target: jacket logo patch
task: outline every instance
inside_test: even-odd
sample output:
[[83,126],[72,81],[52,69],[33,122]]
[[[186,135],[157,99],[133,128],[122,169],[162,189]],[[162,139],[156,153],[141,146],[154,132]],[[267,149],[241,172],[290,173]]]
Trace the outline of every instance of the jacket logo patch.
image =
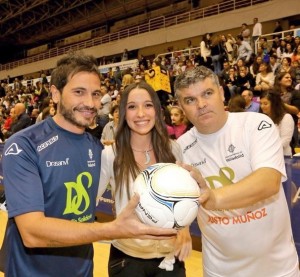
[[263,120],[259,125],[258,128],[259,131],[264,129],[271,128],[272,124],[268,123],[268,122]]
[[24,150],[19,149],[18,145],[16,143],[12,143],[14,144],[11,144],[5,152],[5,156],[12,155],[17,155]]

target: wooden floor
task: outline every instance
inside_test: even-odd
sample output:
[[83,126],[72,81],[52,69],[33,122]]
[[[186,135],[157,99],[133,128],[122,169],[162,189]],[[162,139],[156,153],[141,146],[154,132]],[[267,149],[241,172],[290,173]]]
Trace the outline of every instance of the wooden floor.
[[[107,266],[110,244],[109,240],[108,242],[98,242],[94,243],[95,254],[94,257],[94,277],[107,277],[108,275],[107,270]],[[202,270],[202,255],[200,251],[193,250],[191,255],[186,261],[186,277],[203,277]],[[0,210],[0,248],[1,248],[4,235],[7,218],[7,213]],[[0,272],[0,277],[4,277],[4,273]],[[136,276],[131,276],[134,277]]]

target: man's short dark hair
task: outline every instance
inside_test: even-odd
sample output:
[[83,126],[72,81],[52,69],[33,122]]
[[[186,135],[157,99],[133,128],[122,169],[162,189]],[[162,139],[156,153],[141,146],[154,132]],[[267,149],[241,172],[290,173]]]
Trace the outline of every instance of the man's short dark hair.
[[100,75],[98,67],[96,58],[90,55],[86,55],[78,53],[71,53],[57,61],[57,67],[52,71],[50,84],[53,85],[62,93],[63,89],[68,82],[69,78],[80,72],[87,72],[94,73],[98,74],[100,79]]

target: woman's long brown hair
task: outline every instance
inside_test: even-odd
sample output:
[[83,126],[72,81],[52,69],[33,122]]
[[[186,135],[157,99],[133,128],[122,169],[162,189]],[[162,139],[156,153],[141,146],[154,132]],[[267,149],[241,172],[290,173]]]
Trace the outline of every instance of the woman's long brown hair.
[[168,135],[159,99],[154,89],[145,82],[138,83],[132,84],[127,87],[122,94],[119,110],[119,122],[115,139],[116,155],[113,166],[116,186],[116,191],[120,190],[120,197],[126,192],[128,198],[130,198],[129,189],[130,181],[135,179],[140,172],[139,166],[135,160],[133,152],[130,144],[131,138],[131,131],[125,118],[128,98],[131,91],[136,88],[145,89],[149,94],[153,103],[155,111],[155,124],[151,132],[151,140],[156,161],[157,162],[175,162],[176,159],[171,150],[171,142]]

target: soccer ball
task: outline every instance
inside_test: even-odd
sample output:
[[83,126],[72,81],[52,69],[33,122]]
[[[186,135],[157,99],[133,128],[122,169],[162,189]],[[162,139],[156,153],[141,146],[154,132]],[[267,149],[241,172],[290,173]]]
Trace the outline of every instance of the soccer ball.
[[136,213],[140,220],[146,224],[153,226],[165,228],[173,228],[180,229],[191,224],[197,216],[199,204],[200,189],[196,181],[191,177],[189,172],[183,168],[173,163],[158,163],[150,166],[139,174],[134,182],[133,190],[140,195],[140,201],[136,208]]

